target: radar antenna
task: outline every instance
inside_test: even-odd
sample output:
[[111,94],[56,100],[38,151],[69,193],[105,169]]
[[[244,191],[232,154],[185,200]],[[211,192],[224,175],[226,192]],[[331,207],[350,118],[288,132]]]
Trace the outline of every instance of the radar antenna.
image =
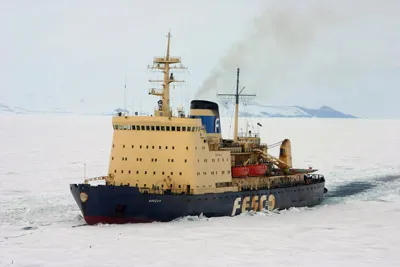
[[237,74],[236,89],[236,93],[234,94],[217,94],[217,96],[222,97],[235,97],[235,115],[234,134],[234,141],[238,141],[238,122],[239,104],[239,97],[251,98],[257,96],[254,94],[241,94],[245,87],[244,87],[239,91],[239,76],[240,70],[241,69],[237,68]]
[[[158,106],[154,113],[155,117],[156,116],[172,117],[172,112],[170,106],[170,83],[183,83],[185,80],[176,80],[173,73],[169,71],[173,70],[186,69],[181,63],[181,57],[170,57],[170,43],[171,35],[169,31],[166,37],[167,37],[167,49],[165,57],[153,57],[153,65],[148,66],[149,69],[158,70],[162,71],[164,75],[163,80],[149,80],[149,82],[162,83],[162,88],[152,88],[149,90],[149,94],[154,95],[162,97],[158,102]],[[175,64],[179,64],[180,65],[170,66]]]

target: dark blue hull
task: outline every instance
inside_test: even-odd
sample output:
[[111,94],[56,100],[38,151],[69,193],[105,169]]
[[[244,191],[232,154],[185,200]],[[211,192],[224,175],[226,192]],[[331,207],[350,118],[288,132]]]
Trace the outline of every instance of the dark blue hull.
[[186,216],[196,216],[202,214],[207,217],[230,216],[234,216],[246,211],[267,209],[271,210],[276,209],[286,209],[292,207],[296,207],[313,206],[319,204],[323,199],[325,181],[312,182],[312,184],[270,189],[236,192],[216,193],[212,193],[197,195],[177,195],[141,193],[137,187],[119,186],[108,186],[104,185],[94,186],[87,184],[71,184],[70,187],[71,192],[81,211],[85,220],[88,224],[107,223],[126,223],[159,221],[163,222]]

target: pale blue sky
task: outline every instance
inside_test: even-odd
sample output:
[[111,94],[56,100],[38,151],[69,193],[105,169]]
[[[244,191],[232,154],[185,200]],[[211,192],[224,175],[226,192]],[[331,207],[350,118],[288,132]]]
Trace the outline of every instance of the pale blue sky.
[[0,74],[0,103],[35,109],[60,108],[98,112],[124,106],[124,75],[126,71],[128,90],[128,106],[134,105],[134,109],[151,111],[158,99],[148,95],[148,78],[153,76],[146,69],[153,57],[165,53],[165,34],[170,28],[172,33],[172,55],[181,56],[184,64],[190,69],[178,77],[182,77],[188,82],[172,91],[173,105],[182,104],[186,107],[191,99],[196,96],[213,100],[216,92],[229,92],[234,90],[236,66],[240,66],[242,70],[242,83],[248,93],[254,92],[258,94],[257,102],[270,105],[302,105],[308,107],[327,105],[353,115],[367,117],[400,117],[400,108],[398,104],[400,97],[400,1],[393,0],[379,1],[372,0],[334,1],[313,0],[295,1],[246,0],[212,1],[173,0],[167,1],[64,1],[44,0],[40,1],[1,1],[0,6]]

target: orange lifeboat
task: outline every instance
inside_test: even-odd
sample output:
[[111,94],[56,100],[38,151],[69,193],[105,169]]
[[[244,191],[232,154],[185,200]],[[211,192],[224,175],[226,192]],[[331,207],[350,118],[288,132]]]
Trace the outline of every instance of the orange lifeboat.
[[248,165],[248,167],[249,171],[248,176],[264,176],[266,172],[268,169],[267,165],[263,164],[258,164],[254,165]]
[[233,167],[231,168],[232,176],[233,177],[238,178],[242,178],[247,176],[249,172],[249,168],[248,167],[240,166],[235,166],[237,167]]

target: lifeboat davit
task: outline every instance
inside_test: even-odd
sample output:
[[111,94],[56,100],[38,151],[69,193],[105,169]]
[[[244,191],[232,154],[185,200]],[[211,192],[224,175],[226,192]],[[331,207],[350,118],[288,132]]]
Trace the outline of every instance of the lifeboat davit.
[[248,165],[248,167],[249,171],[248,176],[264,176],[265,174],[268,169],[267,165],[263,164],[257,164],[253,165]]
[[232,177],[239,178],[247,177],[249,172],[249,168],[248,167],[240,166],[235,166],[237,167],[233,167],[231,168],[232,176]]

